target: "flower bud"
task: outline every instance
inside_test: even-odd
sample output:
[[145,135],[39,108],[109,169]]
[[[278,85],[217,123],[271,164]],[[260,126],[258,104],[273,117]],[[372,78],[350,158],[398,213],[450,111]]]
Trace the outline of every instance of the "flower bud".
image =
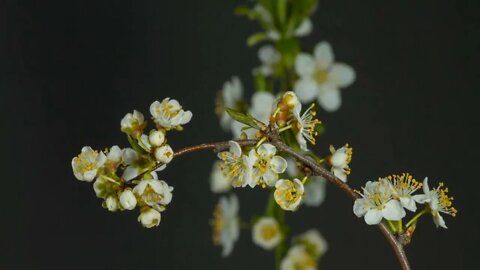
[[109,211],[116,212],[114,211],[118,210],[119,204],[118,199],[114,196],[108,196],[106,200],[105,201],[105,206]]
[[164,145],[155,149],[155,156],[156,160],[161,162],[165,164],[168,164],[173,158],[173,152],[172,148],[168,145]]
[[157,211],[151,208],[147,208],[143,210],[142,210],[140,216],[139,214],[138,220],[142,225],[143,226],[147,228],[151,228],[159,225],[161,218],[161,214]]
[[136,207],[137,201],[133,193],[130,189],[126,189],[120,194],[120,198],[119,196],[121,206],[125,209],[130,210],[134,209]]
[[151,132],[150,133],[148,138],[150,143],[150,144],[157,147],[161,145],[165,142],[165,134],[161,131],[155,130]]

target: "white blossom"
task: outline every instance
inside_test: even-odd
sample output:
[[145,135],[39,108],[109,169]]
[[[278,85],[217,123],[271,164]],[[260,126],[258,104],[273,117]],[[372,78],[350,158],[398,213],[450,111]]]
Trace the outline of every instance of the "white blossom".
[[147,228],[151,228],[159,225],[159,224],[161,220],[161,213],[156,210],[149,207],[147,207],[142,209],[140,214],[138,218],[138,220],[143,226]]
[[281,179],[276,182],[275,187],[274,198],[278,205],[283,209],[288,211],[292,211],[296,210],[300,203],[301,203],[304,192],[304,188],[303,183],[299,180],[295,178],[293,181],[289,180]]
[[148,140],[151,145],[155,147],[161,146],[165,141],[165,134],[163,131],[157,130],[152,130],[149,134],[148,136]]
[[238,215],[239,207],[239,203],[236,195],[232,194],[228,197],[222,196],[214,210],[212,223],[213,231],[213,244],[222,246],[222,256],[225,257],[231,254],[235,243],[238,239],[240,234],[240,221]]
[[133,113],[127,113],[122,119],[120,125],[121,123],[121,131],[127,134],[136,138],[142,134],[145,127],[147,123],[144,121],[144,117],[142,113],[134,109]]
[[132,190],[128,189],[126,189],[122,192],[121,192],[119,197],[120,203],[123,208],[127,210],[131,210],[135,208],[137,204],[137,201],[134,194],[133,194]]
[[352,84],[355,80],[355,71],[349,65],[342,63],[335,63],[332,49],[328,42],[322,41],[315,46],[313,56],[306,53],[301,53],[297,55],[295,62],[295,69],[300,78],[294,85],[294,89],[298,96],[301,102],[306,103],[310,102],[316,99],[323,109],[329,112],[337,111],[341,104],[341,99],[340,88],[345,88]]
[[452,202],[455,198],[448,196],[448,188],[444,188],[444,184],[440,182],[439,186],[430,190],[428,183],[428,178],[426,177],[423,182],[423,190],[424,194],[414,195],[413,199],[419,203],[427,203],[429,207],[431,213],[433,217],[433,220],[437,228],[440,227],[447,229],[447,227],[443,218],[439,213],[443,213],[455,217],[458,211],[452,206]]
[[106,207],[109,211],[113,212],[117,211],[119,207],[119,203],[117,197],[115,196],[108,196],[105,201],[105,209]]
[[165,164],[166,164],[170,163],[174,156],[174,154],[172,148],[171,149],[170,145],[166,144],[155,149],[154,155],[155,155],[156,160]]
[[254,187],[259,183],[268,185],[273,187],[278,179],[278,174],[282,173],[286,170],[287,164],[286,160],[283,157],[276,155],[276,149],[273,145],[268,143],[264,143],[256,149],[252,149],[249,153],[248,160],[249,158],[249,164],[252,164],[252,174],[248,175],[248,179],[247,183],[250,187]]
[[[300,102],[294,102],[298,99],[294,98],[291,98],[291,103],[294,104],[292,111],[294,117],[292,121],[290,122],[293,126],[294,130],[296,134],[296,139],[300,146],[303,151],[307,151],[307,140],[314,146],[316,142],[315,136],[319,135],[318,134],[315,129],[320,122],[316,117],[316,111],[312,109],[314,109],[314,103],[302,114],[300,114],[302,106]],[[292,92],[288,92],[283,96],[288,95],[294,96],[295,94]]]
[[305,191],[304,193],[303,202],[306,206],[317,207],[321,205],[325,199],[326,193],[326,179],[320,176],[311,176],[307,182],[304,186]]
[[392,187],[394,197],[399,200],[401,204],[404,208],[414,212],[418,209],[417,208],[415,202],[415,197],[411,195],[417,190],[422,187],[422,183],[420,183],[416,180],[408,173],[405,173],[401,175],[394,175],[386,177],[384,181],[389,181]]
[[347,177],[351,172],[349,165],[352,158],[353,150],[348,144],[336,150],[331,144],[330,149],[331,154],[329,161],[332,167],[331,170],[334,175],[345,183],[347,181]]
[[223,85],[220,95],[220,100],[217,101],[216,112],[220,117],[220,124],[223,130],[227,132],[227,131],[231,131],[233,123],[236,122],[229,115],[224,108],[238,109],[237,108],[242,100],[243,92],[243,88],[242,84],[240,80],[237,76],[233,76],[230,81],[226,81]]
[[162,102],[156,101],[151,104],[150,108],[150,112],[152,116],[155,123],[159,126],[167,130],[176,129],[181,130],[183,125],[184,125],[191,121],[192,115],[191,111],[184,111],[178,101],[174,99],[166,98]]
[[313,270],[317,269],[317,263],[315,259],[308,253],[306,247],[300,244],[301,245],[295,245],[290,248],[280,264],[280,270]]
[[281,54],[271,45],[264,45],[259,49],[258,53],[258,57],[261,63],[261,65],[258,69],[259,72],[266,76],[270,76],[273,75],[278,68],[281,60]]
[[[127,165],[123,173],[122,178],[126,180],[126,181],[130,181],[149,168],[154,166],[154,162],[147,156],[142,155],[130,148],[124,149],[122,158],[125,165]],[[164,165],[154,171],[162,171],[166,166],[164,163]],[[156,172],[152,172],[152,176],[153,174]]]
[[382,219],[397,221],[405,217],[406,213],[399,201],[393,198],[393,191],[390,184],[383,179],[376,182],[368,181],[363,190],[362,198],[355,200],[353,211],[358,218],[364,216],[365,222],[370,225],[375,225],[380,223]]
[[158,209],[164,209],[164,207],[170,203],[172,199],[172,195],[173,187],[169,186],[165,181],[156,179],[143,179],[134,187],[133,192],[146,204],[152,207],[158,206]]
[[222,166],[222,170],[224,174],[231,182],[233,187],[245,187],[248,183],[249,177],[251,177],[251,162],[248,158],[248,156],[242,154],[242,150],[240,146],[237,142],[233,141],[229,141],[230,146],[229,151],[224,151],[219,153],[218,156],[223,162]]
[[299,236],[295,238],[295,242],[301,243],[307,247],[307,251],[315,258],[317,258],[323,255],[328,249],[328,243],[319,231],[315,229],[312,229],[307,231]]
[[226,192],[232,189],[232,185],[230,181],[231,181],[224,173],[222,170],[222,161],[216,160],[213,165],[212,170],[210,177],[210,188],[213,193],[221,193]]
[[[251,115],[256,119],[265,124],[268,125],[271,115],[274,109],[275,101],[274,95],[269,92],[263,91],[257,91],[252,95],[251,102],[251,106],[248,112]],[[240,138],[243,129],[248,138],[254,139],[257,132],[257,129],[249,128],[244,124],[233,120],[231,127],[232,133],[234,138]]]
[[281,242],[282,238],[282,233],[279,225],[275,218],[271,217],[260,217],[254,225],[252,231],[252,238],[254,243],[263,248],[267,250],[271,250],[277,246]]
[[81,181],[85,181],[90,182],[94,180],[97,175],[98,171],[106,162],[107,158],[103,152],[99,152],[94,150],[88,146],[82,147],[82,149],[80,154],[72,159],[72,166],[73,172],[76,178]]

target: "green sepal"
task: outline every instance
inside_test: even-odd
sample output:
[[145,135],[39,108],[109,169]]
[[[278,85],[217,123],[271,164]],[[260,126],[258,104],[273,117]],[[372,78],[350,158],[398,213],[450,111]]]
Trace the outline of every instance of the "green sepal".
[[249,114],[245,114],[236,110],[229,108],[225,108],[226,112],[228,113],[230,117],[239,122],[249,126],[256,129],[260,130],[264,128],[264,124],[259,121]]
[[247,40],[247,46],[250,47],[251,47],[267,39],[267,36],[265,32],[258,32],[249,36]]
[[146,153],[146,151],[139,145],[137,140],[132,137],[128,135],[127,136],[130,145],[136,152],[141,153]]

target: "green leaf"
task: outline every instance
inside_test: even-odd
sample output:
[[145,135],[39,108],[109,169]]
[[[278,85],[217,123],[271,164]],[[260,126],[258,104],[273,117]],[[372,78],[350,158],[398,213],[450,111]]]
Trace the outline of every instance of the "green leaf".
[[136,152],[141,153],[146,153],[146,151],[139,145],[137,140],[132,137],[128,135],[127,136],[130,145]]
[[249,114],[245,114],[243,113],[230,108],[225,108],[226,112],[228,113],[230,117],[239,122],[249,126],[256,129],[260,129],[264,128],[264,124],[259,121],[250,115]]
[[265,32],[257,32],[248,37],[247,42],[247,46],[250,47],[251,47],[267,39],[267,36]]
[[251,15],[251,9],[249,7],[245,6],[240,6],[236,7],[234,12],[235,14],[236,15],[241,16],[245,16],[250,17]]
[[287,0],[277,0],[276,2],[275,0],[276,6],[276,13],[280,23],[282,25],[285,23],[287,14]]

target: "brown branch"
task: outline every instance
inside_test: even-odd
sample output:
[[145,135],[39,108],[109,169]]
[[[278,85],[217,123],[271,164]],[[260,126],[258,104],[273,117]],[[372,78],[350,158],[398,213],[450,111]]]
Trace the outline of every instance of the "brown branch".
[[[351,189],[349,185],[339,179],[329,171],[319,165],[312,159],[296,152],[282,141],[276,129],[268,129],[265,133],[268,137],[270,142],[279,150],[293,157],[303,164],[311,169],[316,175],[320,175],[339,188],[352,200],[356,200],[360,196]],[[402,244],[390,230],[382,223],[377,226],[389,243],[394,251],[398,259],[403,270],[411,270],[407,257]],[[230,147],[228,142],[218,142],[216,143],[209,143],[186,147],[176,151],[173,156],[176,157],[195,152],[206,150],[213,150],[217,152],[226,150]],[[242,146],[251,146],[256,144],[259,140],[238,140],[237,142]],[[145,174],[155,170],[162,166],[162,163],[159,163],[149,170],[145,171],[133,179],[140,179]]]

